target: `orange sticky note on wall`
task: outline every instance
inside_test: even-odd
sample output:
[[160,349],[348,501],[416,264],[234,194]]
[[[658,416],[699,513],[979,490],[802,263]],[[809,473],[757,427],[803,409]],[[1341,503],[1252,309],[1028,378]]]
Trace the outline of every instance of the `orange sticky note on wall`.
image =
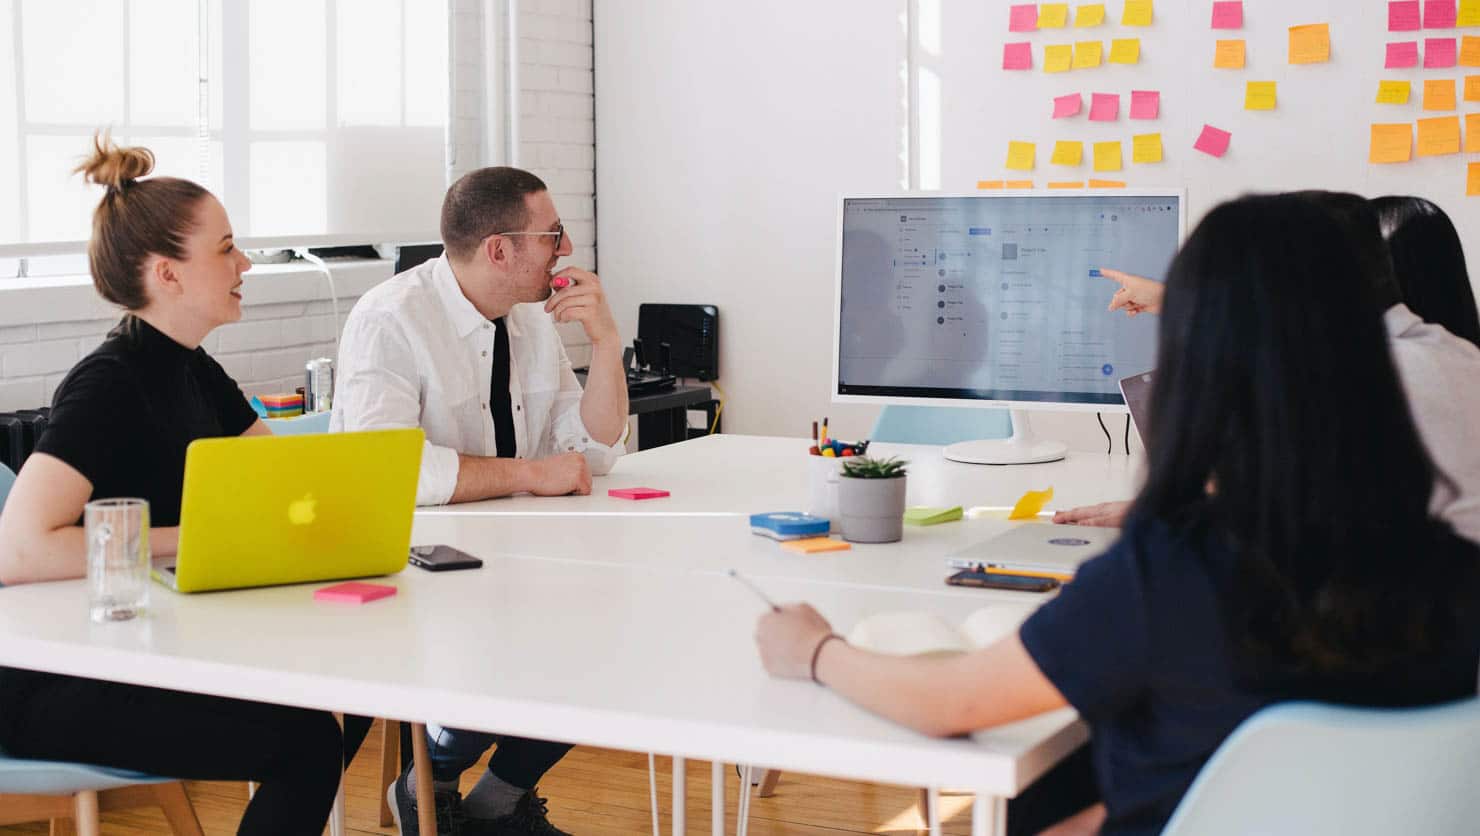
[[1082,163],[1083,151],[1083,143],[1079,141],[1057,141],[1051,156],[1051,164],[1066,166],[1078,166]]
[[1321,63],[1329,60],[1330,50],[1329,25],[1323,23],[1292,26],[1289,30],[1289,64],[1302,64]]
[[1048,188],[1053,190],[1083,189],[1085,185],[1083,181],[1057,181],[1048,183]]
[[1133,136],[1133,162],[1139,164],[1158,163],[1163,161],[1163,146],[1160,132],[1151,134],[1137,135]]
[[1022,190],[1030,190],[1034,188],[1034,184],[1032,180],[1007,180],[1005,183],[1005,189]]
[[1475,101],[1480,102],[1480,75],[1466,76],[1463,96],[1465,101]]
[[1458,60],[1459,66],[1474,67],[1480,67],[1480,37],[1472,36],[1463,36]]
[[1470,163],[1468,167],[1467,196],[1480,196],[1480,163]]
[[1413,129],[1410,123],[1378,124],[1371,125],[1369,163],[1391,163],[1408,162],[1411,158]]
[[999,190],[1004,188],[1004,181],[1000,180],[982,180],[977,182],[977,188],[980,190]]
[[1454,79],[1429,79],[1424,81],[1423,109],[1429,111],[1439,110],[1443,111],[1456,109],[1456,85]]
[[1090,179],[1088,184],[1090,189],[1121,189],[1126,188],[1126,182],[1122,181],[1095,179]]
[[1073,69],[1083,69],[1097,67],[1102,64],[1103,50],[1103,44],[1099,41],[1082,41],[1074,43],[1073,52]]
[[1050,73],[1064,72],[1070,70],[1073,65],[1074,53],[1073,46],[1066,44],[1060,45],[1046,45],[1044,49],[1044,71]]
[[1458,116],[1417,119],[1417,156],[1421,157],[1454,154],[1461,152],[1461,133],[1460,120]]
[[1480,113],[1466,114],[1465,121],[1465,135],[1464,152],[1469,153],[1480,153]]
[[1245,67],[1246,57],[1246,42],[1242,39],[1229,39],[1225,40],[1218,40],[1215,47],[1214,68],[1239,69]]
[[1009,170],[1030,171],[1035,167],[1036,147],[1034,143],[1010,140],[1006,165]]
[[1094,170],[1098,172],[1119,171],[1123,168],[1122,144],[1118,141],[1094,142]]
[[1052,500],[1054,492],[1051,486],[1041,491],[1027,491],[1015,504],[1008,517],[1009,520],[1033,519],[1040,513],[1048,502]]

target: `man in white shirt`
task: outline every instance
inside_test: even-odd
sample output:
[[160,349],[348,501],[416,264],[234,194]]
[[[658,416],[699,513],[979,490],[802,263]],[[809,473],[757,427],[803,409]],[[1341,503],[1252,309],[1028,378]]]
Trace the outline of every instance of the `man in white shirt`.
[[[525,492],[551,496],[591,492],[591,476],[608,472],[621,452],[628,407],[622,345],[598,276],[573,267],[554,272],[556,263],[573,249],[544,183],[531,173],[499,166],[467,173],[448,190],[440,216],[445,255],[394,277],[365,294],[350,313],[341,342],[331,428],[335,432],[419,426],[427,433],[416,498],[421,506],[477,500]],[[440,821],[461,822],[461,833],[562,834],[545,818],[544,803],[534,792],[537,780],[569,750],[569,745],[428,726]],[[590,372],[583,392],[555,327],[556,322],[580,322],[591,342]],[[415,833],[414,791],[406,775],[392,787],[389,800],[404,833]],[[496,742],[487,772],[464,800],[457,797],[458,776]]]

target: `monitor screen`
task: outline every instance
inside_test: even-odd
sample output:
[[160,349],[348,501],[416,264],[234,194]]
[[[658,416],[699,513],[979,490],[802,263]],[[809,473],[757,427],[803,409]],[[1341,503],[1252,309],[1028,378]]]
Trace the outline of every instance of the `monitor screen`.
[[1118,380],[1155,365],[1157,317],[1106,311],[1118,284],[1097,274],[1100,268],[1112,268],[1161,280],[1179,245],[1183,221],[1182,194],[1168,190],[1158,193],[932,196],[842,199],[835,393],[841,399],[935,399],[1122,406]]

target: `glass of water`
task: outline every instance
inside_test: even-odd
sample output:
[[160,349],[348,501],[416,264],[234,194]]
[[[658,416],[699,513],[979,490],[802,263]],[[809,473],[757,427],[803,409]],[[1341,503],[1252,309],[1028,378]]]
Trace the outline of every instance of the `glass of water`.
[[131,620],[143,611],[147,604],[150,578],[149,505],[144,499],[123,498],[99,500],[86,503],[84,517],[87,546],[87,570],[90,618],[96,622]]

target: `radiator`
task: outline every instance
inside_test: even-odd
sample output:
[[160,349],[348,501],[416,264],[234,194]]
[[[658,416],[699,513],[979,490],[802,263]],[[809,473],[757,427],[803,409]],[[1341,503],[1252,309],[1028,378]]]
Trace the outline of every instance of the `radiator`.
[[37,442],[46,428],[50,409],[43,408],[34,410],[23,410],[7,413],[0,413],[0,462],[14,471],[18,473],[24,461],[35,448]]

